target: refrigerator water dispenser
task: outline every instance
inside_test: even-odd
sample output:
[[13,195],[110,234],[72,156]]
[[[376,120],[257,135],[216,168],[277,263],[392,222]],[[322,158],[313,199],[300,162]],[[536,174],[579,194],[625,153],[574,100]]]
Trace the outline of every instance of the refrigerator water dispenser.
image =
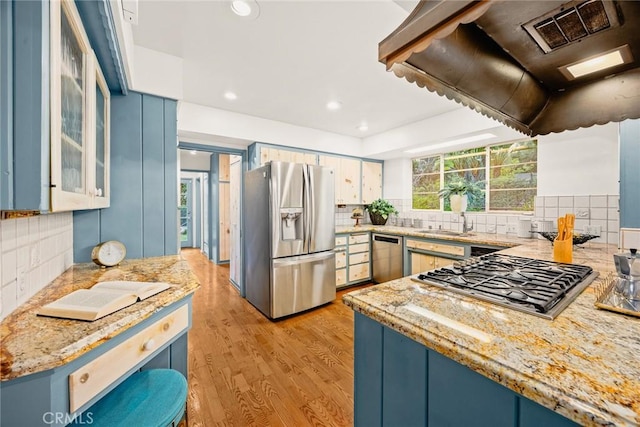
[[303,208],[280,208],[281,224],[281,240],[285,241],[294,240],[303,240],[303,223],[302,218]]

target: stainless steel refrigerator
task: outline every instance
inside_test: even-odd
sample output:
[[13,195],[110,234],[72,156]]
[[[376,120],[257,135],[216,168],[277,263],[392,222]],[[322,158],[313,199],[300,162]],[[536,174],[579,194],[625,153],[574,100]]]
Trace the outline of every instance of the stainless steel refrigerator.
[[335,177],[333,169],[321,166],[282,162],[270,162],[265,166],[246,172],[244,197],[245,231],[245,288],[247,300],[268,317],[274,319],[309,309],[334,300],[336,295],[335,274],[335,236],[334,187]]

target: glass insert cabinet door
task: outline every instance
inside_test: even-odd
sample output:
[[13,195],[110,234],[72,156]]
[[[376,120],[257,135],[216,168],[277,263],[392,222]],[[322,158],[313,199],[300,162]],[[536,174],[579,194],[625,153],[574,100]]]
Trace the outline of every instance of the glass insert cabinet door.
[[105,207],[109,205],[109,91],[87,37],[77,10],[72,0],[50,2],[51,46],[51,109],[51,211],[59,211]]

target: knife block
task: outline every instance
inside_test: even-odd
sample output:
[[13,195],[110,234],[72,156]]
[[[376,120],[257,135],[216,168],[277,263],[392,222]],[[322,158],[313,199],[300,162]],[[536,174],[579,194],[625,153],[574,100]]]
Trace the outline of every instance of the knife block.
[[572,255],[573,243],[572,239],[566,239],[564,240],[554,240],[553,245],[553,261],[561,263],[572,263]]

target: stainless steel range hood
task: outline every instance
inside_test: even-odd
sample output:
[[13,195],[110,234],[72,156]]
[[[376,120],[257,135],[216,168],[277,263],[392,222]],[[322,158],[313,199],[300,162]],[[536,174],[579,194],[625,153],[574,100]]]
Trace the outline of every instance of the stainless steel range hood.
[[[421,1],[401,26],[379,44],[379,60],[399,77],[474,109],[528,135],[545,134],[640,117],[640,1],[579,0],[570,2],[544,1],[442,1]],[[580,62],[600,56],[604,52],[621,59],[621,64],[580,76]]]

